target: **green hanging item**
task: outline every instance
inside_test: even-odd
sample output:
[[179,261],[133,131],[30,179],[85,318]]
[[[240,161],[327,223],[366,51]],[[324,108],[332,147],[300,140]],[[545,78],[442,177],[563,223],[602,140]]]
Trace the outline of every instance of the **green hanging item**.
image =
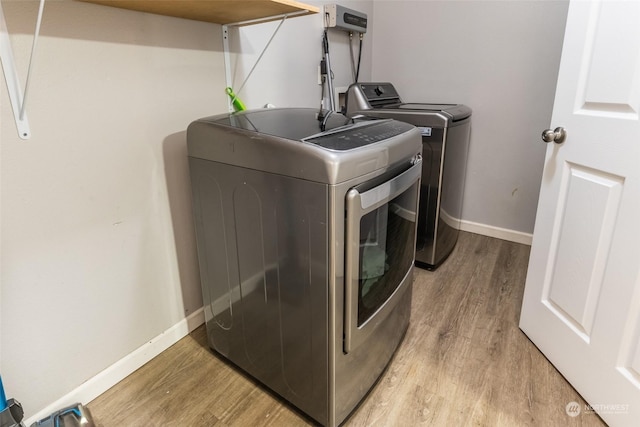
[[238,98],[231,87],[228,87],[224,90],[231,99],[231,102],[235,111],[241,111],[246,110],[246,108],[242,101]]

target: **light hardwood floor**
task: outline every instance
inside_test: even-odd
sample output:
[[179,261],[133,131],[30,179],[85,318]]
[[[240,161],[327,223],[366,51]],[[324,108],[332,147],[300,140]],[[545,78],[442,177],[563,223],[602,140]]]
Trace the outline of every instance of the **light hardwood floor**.
[[[582,411],[576,418],[566,414],[566,404],[576,401],[584,408],[584,401],[517,327],[529,253],[528,246],[463,232],[456,248],[448,260],[434,272],[416,269],[411,324],[404,340],[383,376],[365,400],[346,422],[345,426],[604,426],[598,415]],[[200,327],[88,405],[98,426],[306,426],[313,422],[212,353],[207,347],[204,327]]]

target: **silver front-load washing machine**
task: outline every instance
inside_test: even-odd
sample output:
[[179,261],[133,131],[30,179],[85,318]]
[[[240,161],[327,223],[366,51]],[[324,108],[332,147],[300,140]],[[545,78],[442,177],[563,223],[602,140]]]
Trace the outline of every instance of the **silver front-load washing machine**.
[[215,116],[195,121],[188,128],[187,137],[199,261],[209,346],[324,426],[341,424],[381,375],[401,341],[409,323],[421,164],[421,138],[417,128],[399,121],[350,120],[338,113],[326,113],[322,119],[314,109],[266,109]]
[[430,269],[434,269],[443,262],[452,251],[456,244],[460,228],[469,143],[472,111],[467,105],[458,104],[404,103],[392,83],[355,83],[348,88],[346,96],[346,116],[351,117],[363,117],[400,120],[416,126],[421,131],[423,146],[423,170],[421,187],[416,256],[416,265]]

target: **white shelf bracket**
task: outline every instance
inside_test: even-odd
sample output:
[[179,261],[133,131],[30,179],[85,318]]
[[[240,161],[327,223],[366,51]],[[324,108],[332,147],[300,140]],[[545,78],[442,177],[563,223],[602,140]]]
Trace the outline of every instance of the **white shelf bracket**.
[[[267,49],[280,29],[285,20],[290,17],[307,14],[309,10],[301,10],[301,11],[244,21],[226,24],[222,25],[223,49],[225,68],[225,81],[226,87],[232,87],[233,83],[233,78],[231,74],[231,60],[229,40],[229,28],[234,27],[257,24],[280,19],[280,23],[279,24],[268,41],[246,77],[236,92],[235,90],[236,95],[239,95],[241,91],[265,53]],[[230,98],[228,101],[228,108],[230,112],[234,111],[231,100]]]
[[26,103],[31,74],[34,62],[34,58],[44,7],[45,0],[40,0],[40,4],[32,46],[25,87],[23,92],[20,84],[16,68],[12,49],[2,7],[2,3],[0,1],[0,58],[7,86],[9,96],[19,137],[22,139],[29,139],[31,135],[28,121],[26,113]]
[[[229,43],[229,25],[222,25],[223,49],[225,69],[225,87],[232,87],[231,65],[230,63],[231,59]],[[232,113],[233,109],[231,99],[227,98],[228,106],[228,111]]]

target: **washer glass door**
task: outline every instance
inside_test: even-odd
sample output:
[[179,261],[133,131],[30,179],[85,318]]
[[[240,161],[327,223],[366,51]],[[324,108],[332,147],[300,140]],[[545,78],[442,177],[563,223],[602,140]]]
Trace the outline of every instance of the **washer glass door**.
[[406,287],[410,285],[408,278],[414,263],[419,180],[421,173],[421,164],[418,160],[414,165],[392,178],[373,188],[363,191],[366,185],[356,187],[348,191],[346,201],[347,211],[346,238],[345,339],[344,351],[347,353],[366,339],[375,326],[371,319],[378,317],[385,317],[394,307]]

